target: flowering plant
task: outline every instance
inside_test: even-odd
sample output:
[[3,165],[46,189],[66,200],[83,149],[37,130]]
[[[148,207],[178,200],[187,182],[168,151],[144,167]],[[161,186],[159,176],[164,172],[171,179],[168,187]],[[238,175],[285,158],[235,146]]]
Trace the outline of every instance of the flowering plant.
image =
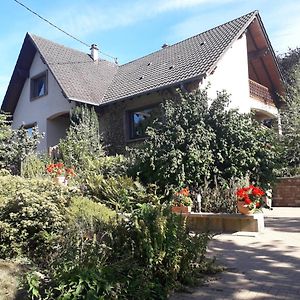
[[54,164],[54,163],[47,165],[46,169],[47,173],[54,177],[65,176],[63,177],[68,178],[76,175],[73,168],[66,168],[62,162],[61,162]]
[[240,201],[244,202],[244,206],[249,208],[251,210],[262,207],[265,203],[263,197],[265,193],[261,188],[250,185],[250,186],[238,189],[236,193],[237,199],[239,201]]
[[182,188],[180,191],[175,193],[173,199],[173,205],[176,206],[191,206],[192,204],[193,203],[191,198],[190,197],[190,193],[188,188]]

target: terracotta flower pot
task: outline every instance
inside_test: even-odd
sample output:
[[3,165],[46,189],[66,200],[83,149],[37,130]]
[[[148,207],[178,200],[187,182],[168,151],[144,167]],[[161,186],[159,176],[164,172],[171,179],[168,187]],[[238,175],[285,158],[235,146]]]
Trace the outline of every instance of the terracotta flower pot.
[[185,206],[182,205],[178,206],[172,206],[172,212],[175,213],[190,213],[191,211],[191,206]]
[[251,210],[244,201],[239,201],[238,199],[237,204],[238,211],[242,214],[247,215],[252,215],[254,213],[254,209]]

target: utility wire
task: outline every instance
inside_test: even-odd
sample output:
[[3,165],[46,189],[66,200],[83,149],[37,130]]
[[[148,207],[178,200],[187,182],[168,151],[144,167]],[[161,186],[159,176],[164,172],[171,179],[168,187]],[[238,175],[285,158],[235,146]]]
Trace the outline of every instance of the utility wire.
[[[42,20],[44,21],[55,28],[73,39],[86,46],[90,48],[90,45],[84,42],[72,35],[67,32],[54,24],[31,9],[19,1],[17,0],[12,0],[15,2],[26,9],[27,10],[38,17]],[[98,51],[101,53],[106,56],[111,58],[114,59],[115,63],[117,63],[117,58],[101,51]]]

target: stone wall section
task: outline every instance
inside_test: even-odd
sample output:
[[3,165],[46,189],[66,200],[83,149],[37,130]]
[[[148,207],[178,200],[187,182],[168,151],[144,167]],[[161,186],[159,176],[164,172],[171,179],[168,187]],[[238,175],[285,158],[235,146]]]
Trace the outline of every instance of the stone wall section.
[[300,207],[300,176],[295,176],[297,177],[290,177],[278,178],[278,180],[273,192],[272,205],[280,207],[280,206],[287,207]]

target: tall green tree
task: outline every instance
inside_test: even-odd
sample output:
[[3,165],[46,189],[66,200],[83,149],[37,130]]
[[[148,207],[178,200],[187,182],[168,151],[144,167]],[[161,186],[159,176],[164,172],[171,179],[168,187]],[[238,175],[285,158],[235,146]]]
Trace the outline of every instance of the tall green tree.
[[285,166],[284,173],[286,175],[293,175],[300,174],[300,64],[296,64],[294,68],[290,70],[290,78],[293,78],[292,83],[286,85],[286,90],[287,92],[284,98],[286,104],[283,108],[281,112],[282,124],[282,130],[283,134],[282,139],[282,160]]
[[282,156],[281,160],[283,163],[283,167],[281,171],[281,175],[293,175],[300,174],[300,48],[298,47],[290,50],[279,57],[279,63],[285,82],[285,94],[283,97],[285,104],[281,109],[282,129],[283,134],[281,138],[281,144]]
[[189,186],[197,190],[207,179],[213,181],[214,177],[221,181],[228,181],[233,177],[242,178],[248,175],[254,181],[266,186],[274,179],[275,175],[273,171],[277,162],[275,135],[269,128],[264,128],[252,119],[250,114],[241,114],[236,110],[228,109],[229,97],[224,93],[219,93],[214,101],[208,98],[206,90],[200,90],[189,94],[179,93],[180,99],[166,101],[162,106],[161,114],[147,130],[148,138],[140,148],[133,151],[132,157],[135,161],[136,172],[144,182],[155,182],[163,189],[169,185],[177,187]]
[[85,105],[83,106],[78,106],[73,109],[70,118],[71,124],[67,132],[66,138],[60,141],[59,146],[59,150],[63,160],[66,165],[70,166],[75,167],[78,172],[86,168],[90,158],[104,156],[104,150],[101,141],[101,137],[99,129],[99,123],[97,115],[94,109]]

